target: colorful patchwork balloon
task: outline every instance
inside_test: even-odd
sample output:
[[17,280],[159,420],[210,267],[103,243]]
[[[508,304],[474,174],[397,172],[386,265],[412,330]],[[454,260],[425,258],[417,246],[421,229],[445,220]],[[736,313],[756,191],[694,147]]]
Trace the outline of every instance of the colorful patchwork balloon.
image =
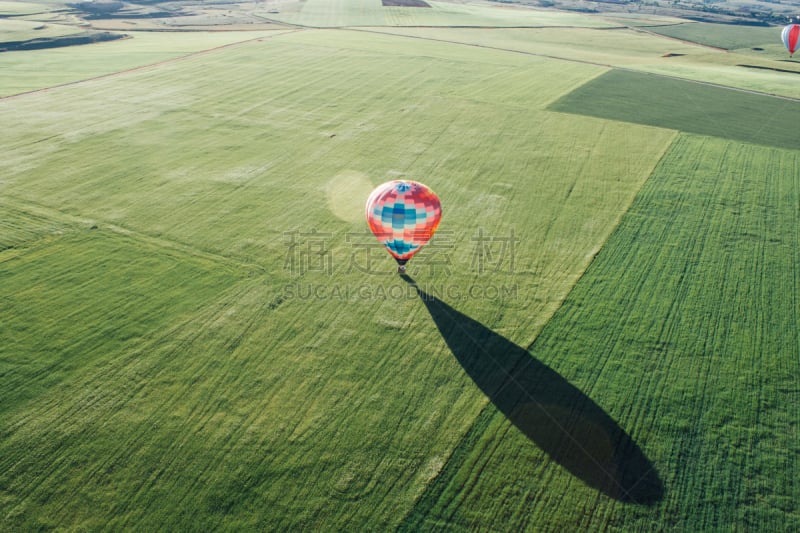
[[369,196],[366,206],[366,216],[370,229],[398,263],[398,272],[405,273],[405,263],[428,242],[438,227],[442,213],[440,200],[430,188],[416,181],[396,180],[379,185]]
[[789,24],[782,31],[781,37],[784,44],[790,54],[790,57],[797,51],[800,46],[800,24]]

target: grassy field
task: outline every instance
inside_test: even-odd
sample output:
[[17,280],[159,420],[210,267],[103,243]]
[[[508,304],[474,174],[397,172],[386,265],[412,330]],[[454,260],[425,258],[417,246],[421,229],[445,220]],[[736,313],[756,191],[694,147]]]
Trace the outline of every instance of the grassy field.
[[24,20],[6,19],[0,18],[0,47],[5,43],[11,41],[22,41],[34,39],[42,39],[73,34],[84,31],[82,29],[71,25],[44,23]]
[[[2,429],[0,479],[3,525],[13,529],[61,525],[70,527],[344,529],[395,527],[440,469],[488,400],[471,383],[416,300],[395,277],[391,259],[378,249],[371,275],[362,273],[364,259],[347,235],[364,238],[361,203],[373,185],[400,175],[425,180],[445,199],[445,264],[416,258],[414,274],[431,289],[463,300],[471,313],[518,343],[532,340],[605,240],[674,136],[673,132],[545,111],[545,105],[598,73],[597,67],[419,41],[397,50],[406,39],[356,32],[301,32],[249,43],[154,68],[0,102],[15,130],[4,130],[3,197],[15,219],[36,221],[26,235],[23,222],[7,224],[3,292],[5,329],[36,319],[49,339],[81,339],[75,366],[7,404]],[[71,352],[23,337],[3,354],[3,382],[22,383],[38,369],[23,369],[39,350],[51,353],[48,366],[65,366]],[[515,265],[475,266],[474,238],[482,231],[493,238],[516,238]],[[287,248],[287,236],[309,239],[315,229],[324,232],[332,271],[313,269]],[[336,191],[344,182],[362,194],[351,216]],[[35,236],[61,224],[77,226],[51,244]],[[81,309],[100,299],[84,320],[63,320],[63,309]],[[30,283],[40,273],[53,281],[49,287]],[[20,315],[22,300],[42,301]],[[117,338],[106,333],[125,327],[133,331]],[[301,271],[285,269],[290,258]]]
[[365,26],[486,26],[503,27],[530,26],[534,27],[557,26],[605,27],[613,24],[602,18],[576,13],[540,10],[521,7],[500,7],[478,2],[453,3],[430,1],[430,8],[396,7],[383,7],[380,0],[306,0],[296,8],[276,14],[265,11],[261,13],[264,17],[281,22],[316,27]]
[[[111,74],[124,70],[142,67],[158,62],[177,58],[215,48],[253,39],[275,36],[277,31],[259,32],[196,32],[188,33],[125,32],[133,38],[122,40],[95,44],[0,54],[0,69],[6,74],[0,78],[0,96],[7,96],[79,81],[89,78]],[[0,27],[7,22],[0,20]]]
[[[3,387],[0,397],[4,419],[11,409],[24,406],[27,400],[42,396],[55,384],[70,380],[136,344],[144,333],[152,330],[169,329],[174,321],[197,310],[208,298],[234,279],[231,269],[218,264],[172,253],[112,232],[93,229],[91,225],[52,220],[11,207],[3,210],[3,246],[11,246],[2,252],[0,267],[4,282],[3,299],[3,338],[8,341],[3,348]],[[17,287],[12,293],[7,287]]]
[[[797,294],[797,216],[799,152],[778,127],[763,127],[750,144],[675,131],[699,131],[696,113],[671,124],[670,80],[618,73],[575,56],[566,60],[512,50],[525,36],[540,35],[505,28],[490,39],[508,40],[510,51],[457,43],[490,30],[443,31],[441,40],[382,34],[372,30],[312,29],[280,33],[162,34],[70,50],[77,61],[64,78],[79,81],[97,72],[116,74],[0,100],[0,242],[0,530],[431,530],[746,530],[797,526]],[[374,185],[401,177],[426,182],[442,197],[444,216],[437,238],[410,263],[410,279],[397,277],[393,260],[375,244],[362,218],[364,201]],[[760,109],[780,122],[797,104],[675,81],[736,132]],[[589,116],[584,97],[565,112],[552,110],[583,91],[609,106],[629,82],[628,105],[643,114],[648,90],[663,96],[640,125],[616,108],[614,117]],[[309,24],[324,25],[377,16],[366,2],[308,3]],[[506,17],[505,7],[435,3],[475,21]],[[612,31],[605,52],[624,62],[629,32]],[[721,104],[754,109],[732,118],[718,112]],[[93,66],[79,64],[83,48],[93,48]],[[23,53],[33,66],[57,57]],[[44,87],[47,77],[11,76]]]
[[765,27],[699,23],[695,22],[648,28],[649,31],[663,35],[700,44],[722,48],[729,50],[777,45],[781,46],[780,35],[782,27]]
[[682,43],[657,37],[625,28],[604,29],[590,28],[514,28],[502,30],[477,28],[467,31],[456,28],[433,29],[427,28],[386,28],[381,31],[421,38],[432,38],[452,41],[479,46],[485,46],[533,54],[614,66],[632,66],[663,62],[663,55],[669,53],[691,54],[698,52],[698,47],[690,43]]
[[[800,364],[798,304],[798,212],[800,155],[796,152],[683,135],[663,159],[617,230],[531,348],[531,367],[547,365],[600,404],[643,449],[666,488],[663,501],[651,507],[631,507],[612,500],[594,498],[591,491],[531,444],[497,409],[490,408],[478,418],[471,440],[467,438],[406,521],[409,531],[427,530],[444,524],[453,529],[485,530],[502,521],[506,530],[598,530],[608,526],[624,531],[797,530],[800,525],[800,487],[795,476],[800,448],[797,433],[800,394],[796,379]],[[573,434],[591,436],[583,442],[593,456],[606,433],[575,394],[575,405],[566,407],[579,429]],[[462,328],[472,333],[476,329],[461,319]],[[557,406],[543,405],[558,417]],[[648,471],[639,471],[646,482]]]
[[566,28],[509,28],[504,30],[476,28],[471,29],[449,28],[395,28],[385,27],[377,30],[386,33],[406,35],[413,38],[462,43],[478,47],[489,47],[522,53],[654,73],[791,97],[800,98],[800,86],[797,79],[800,74],[800,63],[785,60],[786,53],[779,43],[760,52],[749,51],[729,53],[686,42],[661,37],[653,33],[628,29]]
[[[36,14],[43,13],[57,9],[57,7],[42,3],[30,3],[4,0],[6,1],[0,1],[0,16],[15,16]],[[10,21],[2,21],[6,23]]]
[[[583,120],[553,120],[553,115],[536,110],[597,72],[596,68],[577,65],[561,71],[560,82],[545,84],[533,71],[557,64],[540,58],[511,57],[504,66],[501,52],[486,51],[478,54],[455,46],[450,54],[434,43],[421,42],[394,56],[384,53],[398,38],[355,33],[301,33],[241,46],[149,70],[62,89],[58,110],[42,104],[52,97],[46,93],[5,104],[25,116],[25,133],[2,132],[9,153],[1,163],[8,192],[17,190],[24,198],[185,242],[193,242],[201,234],[203,249],[248,258],[262,255],[276,246],[275,216],[287,230],[305,224],[305,211],[288,212],[279,206],[307,199],[310,186],[322,197],[325,184],[346,169],[360,171],[376,181],[411,171],[438,186],[438,175],[458,176],[457,182],[444,178],[439,188],[467,187],[469,182],[521,172],[538,151],[526,152],[523,147],[561,138],[561,128],[569,147],[575,130],[585,128]],[[506,89],[507,98],[480,92],[484,83],[501,86],[510,74],[517,80]],[[520,114],[494,136],[482,134],[484,123]],[[593,133],[563,156],[575,160],[594,145]],[[541,163],[569,175],[572,167],[550,161],[543,153]],[[228,82],[224,85],[200,74],[210,69]],[[516,97],[535,91],[537,100],[515,103]],[[340,73],[346,69],[361,83],[355,88]],[[442,57],[420,61],[419,56],[437,51]],[[236,192],[252,187],[244,204]],[[127,87],[124,100],[116,97],[119,86]],[[527,75],[519,73],[520,64],[532,66]],[[53,142],[36,144],[35,140],[53,136]],[[301,181],[300,176],[312,176],[314,185]],[[88,163],[84,153],[98,154]],[[606,127],[596,121],[595,131]],[[497,57],[497,67],[487,66]]]

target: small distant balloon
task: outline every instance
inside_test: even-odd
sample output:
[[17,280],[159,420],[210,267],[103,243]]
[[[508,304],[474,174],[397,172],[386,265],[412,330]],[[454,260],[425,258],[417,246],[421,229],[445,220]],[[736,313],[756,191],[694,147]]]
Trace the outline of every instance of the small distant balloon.
[[394,180],[378,186],[370,195],[366,204],[366,216],[370,229],[398,263],[398,272],[404,273],[406,262],[420,250],[432,237],[439,225],[442,214],[440,199],[429,187],[416,181]]
[[788,24],[782,31],[781,36],[783,43],[789,52],[791,58],[800,46],[800,24]]

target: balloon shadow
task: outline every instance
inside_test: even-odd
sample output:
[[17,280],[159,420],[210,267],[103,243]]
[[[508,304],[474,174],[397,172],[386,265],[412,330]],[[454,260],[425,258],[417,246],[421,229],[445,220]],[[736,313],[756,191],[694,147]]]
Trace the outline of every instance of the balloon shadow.
[[624,502],[651,505],[664,497],[664,486],[654,466],[628,434],[595,402],[553,370],[533,357],[529,352],[419,288],[411,277],[403,275],[403,279],[415,288],[448,346],[465,371],[497,408],[525,435],[560,465],[590,486],[617,500]]

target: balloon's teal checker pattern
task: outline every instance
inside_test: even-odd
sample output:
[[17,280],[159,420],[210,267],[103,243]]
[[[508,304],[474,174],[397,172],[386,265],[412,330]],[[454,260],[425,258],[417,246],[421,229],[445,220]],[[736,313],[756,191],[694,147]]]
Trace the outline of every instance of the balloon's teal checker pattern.
[[397,261],[405,261],[411,258],[431,237],[438,227],[442,212],[440,198],[428,187],[416,181],[396,180],[379,185],[371,194],[366,203],[366,217],[371,230]]

